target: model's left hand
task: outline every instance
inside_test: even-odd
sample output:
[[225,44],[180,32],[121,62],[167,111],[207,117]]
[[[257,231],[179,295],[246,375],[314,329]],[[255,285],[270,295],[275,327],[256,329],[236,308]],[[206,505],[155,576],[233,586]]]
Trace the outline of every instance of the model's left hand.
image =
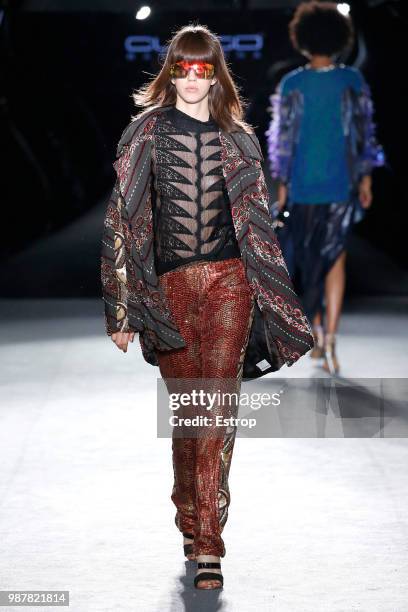
[[283,183],[280,183],[278,187],[278,205],[279,211],[283,210],[284,207],[286,203],[288,192],[287,186]]
[[372,183],[370,175],[365,175],[362,179],[359,186],[359,199],[361,204],[363,208],[367,209],[371,206],[372,200],[372,188],[371,190]]

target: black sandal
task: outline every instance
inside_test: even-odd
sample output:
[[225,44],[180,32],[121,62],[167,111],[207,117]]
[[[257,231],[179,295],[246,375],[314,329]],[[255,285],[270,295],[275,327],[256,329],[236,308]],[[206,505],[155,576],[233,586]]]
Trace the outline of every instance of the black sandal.
[[[211,587],[214,588],[223,588],[223,575],[219,573],[211,572],[201,572],[195,576],[194,581],[194,586],[199,589],[198,583],[203,580],[216,580],[221,582],[221,587]],[[221,562],[198,562],[197,565],[198,569],[205,568],[214,568],[221,569]]]
[[[184,550],[184,554],[188,559],[188,555],[194,555],[193,546],[192,542],[188,544],[184,544],[183,547]],[[188,533],[184,533],[184,531],[182,535],[186,538],[190,539],[194,539],[194,534]]]

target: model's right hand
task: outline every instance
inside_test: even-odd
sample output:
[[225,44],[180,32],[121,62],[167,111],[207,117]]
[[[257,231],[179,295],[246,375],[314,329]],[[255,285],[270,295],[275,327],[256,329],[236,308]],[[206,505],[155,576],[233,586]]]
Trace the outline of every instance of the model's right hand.
[[371,206],[373,197],[372,194],[372,180],[370,175],[365,175],[362,179],[359,186],[359,196],[360,202],[363,208],[367,209]]
[[128,343],[129,341],[133,342],[134,340],[135,332],[116,332],[111,335],[111,339],[116,345],[119,349],[126,353],[127,351]]
[[280,183],[278,187],[278,204],[279,210],[283,209],[285,205],[287,197],[287,187],[284,183]]

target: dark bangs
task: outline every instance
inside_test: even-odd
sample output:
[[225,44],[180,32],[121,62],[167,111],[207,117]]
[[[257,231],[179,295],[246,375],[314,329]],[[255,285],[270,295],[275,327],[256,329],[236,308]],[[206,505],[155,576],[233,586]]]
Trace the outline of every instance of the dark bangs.
[[217,65],[217,60],[218,56],[216,48],[212,46],[210,41],[198,30],[185,32],[182,37],[174,42],[171,51],[171,63],[173,63],[184,59],[184,60],[192,62],[197,61],[201,61]]

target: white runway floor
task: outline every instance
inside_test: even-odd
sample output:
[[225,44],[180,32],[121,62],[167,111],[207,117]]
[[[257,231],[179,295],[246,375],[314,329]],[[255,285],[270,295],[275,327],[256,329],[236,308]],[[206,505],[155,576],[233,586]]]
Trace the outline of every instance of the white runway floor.
[[[101,300],[0,301],[1,366],[0,460],[0,590],[70,590],[70,608],[38,607],[34,610],[68,609],[74,612],[175,612],[189,611],[256,612],[408,612],[408,439],[329,438],[253,439],[237,438],[230,476],[231,502],[229,518],[223,534],[227,552],[221,563],[225,582],[224,591],[198,591],[193,588],[194,564],[183,558],[181,537],[174,524],[175,508],[170,499],[172,483],[171,440],[156,438],[156,381],[160,371],[143,361],[137,337],[126,355],[120,352],[104,334]],[[408,377],[407,300],[379,300],[374,298],[349,305],[341,322],[338,347],[343,377]],[[308,377],[316,374],[308,355],[295,366],[272,376]]]

